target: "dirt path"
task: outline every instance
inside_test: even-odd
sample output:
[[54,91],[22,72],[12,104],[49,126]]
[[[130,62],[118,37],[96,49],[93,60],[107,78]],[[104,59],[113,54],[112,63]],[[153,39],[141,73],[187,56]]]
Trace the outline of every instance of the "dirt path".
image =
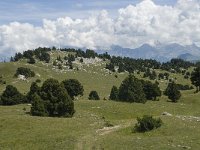
[[114,127],[103,127],[102,129],[98,129],[94,132],[86,135],[80,138],[77,142],[75,149],[79,150],[90,149],[96,149],[95,143],[100,137],[105,136],[112,133],[124,128],[126,128],[133,124],[132,119],[131,121],[121,124],[113,126]]

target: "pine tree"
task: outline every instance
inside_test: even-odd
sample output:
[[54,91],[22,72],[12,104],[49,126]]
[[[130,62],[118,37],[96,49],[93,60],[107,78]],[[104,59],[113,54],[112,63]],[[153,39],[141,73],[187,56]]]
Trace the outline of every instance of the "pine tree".
[[180,91],[178,89],[177,85],[173,82],[171,83],[169,83],[167,88],[164,93],[165,93],[165,96],[166,94],[171,101],[172,99],[172,102],[178,102],[179,98],[180,100],[181,95]]
[[122,83],[120,86],[119,91],[119,100],[122,101],[131,102],[144,103],[146,102],[145,93],[144,94],[142,83],[132,75],[130,74]]
[[32,100],[33,98],[31,110],[31,115],[36,116],[47,116],[47,113],[45,107],[44,102],[40,97],[38,94],[34,93],[32,96],[31,94]]
[[119,92],[118,88],[115,86],[113,86],[111,90],[111,91],[109,99],[112,100],[116,100],[114,101],[118,100],[118,96]]
[[7,85],[5,90],[1,96],[1,101],[2,105],[14,105],[22,103],[25,101],[26,101],[25,96],[20,93],[17,89],[17,88],[11,85]]
[[196,87],[196,91],[199,92],[200,90],[200,67],[196,67],[198,68],[195,68],[191,75],[191,80],[192,84]]
[[90,100],[100,100],[100,98],[97,92],[95,91],[91,91],[88,98]]

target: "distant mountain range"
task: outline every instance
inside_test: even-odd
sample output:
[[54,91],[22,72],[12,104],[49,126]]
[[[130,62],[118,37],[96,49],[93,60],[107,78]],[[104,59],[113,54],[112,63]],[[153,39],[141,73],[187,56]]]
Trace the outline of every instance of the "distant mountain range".
[[[195,45],[196,44],[183,46],[176,43],[171,44],[167,45],[157,44],[156,46],[152,46],[148,44],[144,44],[141,46],[137,48],[133,49],[129,48],[124,48],[116,45],[110,46],[112,47],[108,50],[107,51],[110,55],[121,56],[135,58],[150,59],[154,59],[161,62],[165,62],[170,60],[173,58],[178,58],[183,59],[189,61],[199,61],[200,59],[200,47],[199,47]],[[100,53],[102,52],[105,52],[105,50],[101,51],[96,51]]]
[[[103,50],[100,48],[96,48],[99,49],[95,51],[98,53],[103,53],[106,51],[111,55],[118,56],[135,58],[150,59],[154,59],[161,62],[166,62],[172,59],[173,58],[179,58],[184,60],[189,61],[195,62],[200,61],[200,47],[196,46],[195,44],[189,45],[184,46],[176,43],[165,45],[158,42],[155,46],[152,46],[148,44],[143,44],[143,45],[139,47],[134,49],[128,48],[124,48],[120,46],[116,45],[112,45],[109,49]],[[0,62],[7,61],[11,60],[10,59],[11,53],[9,56],[5,54],[4,55],[0,55]],[[72,48],[71,46],[67,46],[64,48]],[[79,48],[77,47],[72,47],[77,49]],[[81,48],[84,50],[86,50],[86,48]]]

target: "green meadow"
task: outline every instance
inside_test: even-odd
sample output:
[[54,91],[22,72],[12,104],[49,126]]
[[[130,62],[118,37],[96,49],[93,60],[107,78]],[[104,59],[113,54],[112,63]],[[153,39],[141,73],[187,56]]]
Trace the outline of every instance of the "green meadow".
[[[108,100],[111,89],[113,85],[119,86],[124,79],[128,76],[128,73],[107,73],[104,69],[106,62],[99,62],[98,65],[91,64],[82,66],[83,69],[68,71],[53,69],[52,60],[50,64],[39,62],[33,65],[27,64],[25,60],[17,62],[0,63],[0,74],[7,84],[14,85],[22,93],[26,94],[29,90],[31,83],[39,78],[42,82],[49,78],[54,78],[60,81],[67,79],[78,79],[84,87],[84,96],[76,98],[74,102],[76,112],[72,118],[33,117],[29,113],[31,106],[25,104],[10,106],[0,106],[0,149],[5,150],[33,150],[38,149],[42,150],[46,149],[51,150],[59,149],[96,150],[111,149],[128,150],[132,149],[137,150],[159,150],[163,149],[169,150],[192,149],[196,150],[200,149],[200,93],[194,94],[194,90],[182,91],[182,96],[178,103],[171,103],[166,96],[159,97],[159,101],[149,101],[145,104],[130,103],[116,102]],[[151,115],[155,117],[161,117],[163,124],[159,129],[144,133],[135,133],[132,131],[134,126],[137,121],[137,117],[141,117],[144,115]],[[35,72],[36,76],[25,81],[13,77],[18,67],[25,67],[29,68]],[[170,78],[177,78],[177,83],[192,85],[190,80],[184,79],[183,75],[170,73]],[[98,91],[101,101],[88,101],[88,95],[92,89]],[[167,86],[167,81],[159,79],[160,87],[163,91]],[[0,84],[0,93],[4,92],[6,85]],[[172,114],[172,116],[162,116],[163,111]],[[111,123],[114,127],[106,127],[107,122]],[[142,79],[143,73],[134,75]],[[59,54],[54,53],[51,57],[55,59]],[[156,70],[157,73],[164,71]]]

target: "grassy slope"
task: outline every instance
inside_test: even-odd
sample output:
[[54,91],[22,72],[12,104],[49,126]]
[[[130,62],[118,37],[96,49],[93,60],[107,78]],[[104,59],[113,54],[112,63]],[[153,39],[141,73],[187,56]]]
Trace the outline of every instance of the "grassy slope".
[[[49,118],[33,117],[28,114],[30,106],[25,105],[9,106],[0,106],[0,149],[85,149],[151,149],[183,149],[184,146],[188,146],[194,149],[199,149],[200,145],[199,141],[200,137],[199,133],[200,129],[199,122],[194,119],[185,119],[176,117],[177,115],[194,116],[200,116],[199,108],[200,104],[199,98],[200,94],[193,94],[194,91],[183,92],[182,97],[179,103],[175,104],[168,102],[165,96],[161,97],[159,102],[148,102],[145,104],[133,104],[108,101],[90,101],[86,100],[89,92],[94,89],[97,90],[101,98],[108,97],[112,85],[116,85],[119,86],[121,82],[128,74],[118,74],[118,78],[113,77],[116,74],[106,75],[99,70],[104,66],[91,67],[90,65],[88,72],[78,71],[63,73],[57,72],[51,69],[51,66],[46,66],[41,63],[37,63],[36,65],[28,65],[28,67],[35,71],[40,77],[36,76],[35,78],[29,79],[29,82],[19,80],[13,77],[17,67],[22,66],[27,66],[24,61],[16,63],[0,63],[0,75],[3,75],[3,79],[7,81],[8,84],[12,84],[18,88],[21,92],[27,92],[30,86],[31,82],[39,78],[43,81],[50,77],[54,77],[60,80],[60,81],[69,78],[77,78],[84,86],[85,91],[84,96],[79,101],[75,101],[75,106],[76,112],[74,118]],[[172,113],[173,117],[161,116],[164,123],[162,127],[154,131],[142,134],[136,133],[132,133],[131,130],[135,122],[137,117],[146,114],[150,114],[154,116],[159,116],[165,111]],[[111,128],[107,130],[102,129],[104,126],[105,120],[110,122],[115,125],[116,128]],[[178,78],[178,83],[190,83],[180,75],[173,74]],[[166,88],[166,82],[159,82],[162,89]],[[0,91],[2,92],[6,87],[0,84]]]

